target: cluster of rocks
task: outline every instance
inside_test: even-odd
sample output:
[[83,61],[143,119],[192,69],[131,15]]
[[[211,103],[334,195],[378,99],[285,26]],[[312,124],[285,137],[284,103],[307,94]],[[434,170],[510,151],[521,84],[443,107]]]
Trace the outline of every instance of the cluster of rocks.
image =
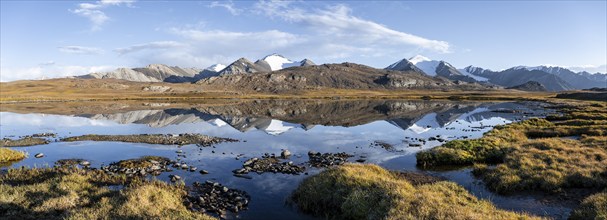
[[[195,166],[188,165],[188,164],[184,162],[175,161],[171,161],[168,163],[170,163],[172,167],[178,169],[187,170],[191,172],[194,172],[198,170],[199,169]],[[209,172],[205,170],[200,170],[199,172],[202,174],[208,174]]]
[[79,166],[80,166],[85,169],[91,169],[91,164],[89,161],[82,159],[61,159],[55,162],[55,164],[56,167],[61,167],[66,168],[71,167],[75,168]]
[[411,143],[411,142],[409,143],[409,147],[421,147],[427,143],[426,139],[422,138],[414,138],[406,137],[404,138],[408,140],[404,140],[407,142],[412,141],[415,141]]
[[429,137],[428,140],[429,141],[437,141],[443,143],[441,142],[446,142],[447,140],[441,137],[439,136],[441,135],[437,135],[433,137]]
[[45,132],[43,133],[39,133],[31,135],[33,137],[55,137],[58,135],[55,133]]
[[61,139],[61,141],[113,141],[136,143],[158,144],[167,145],[182,145],[195,144],[206,147],[219,143],[224,142],[237,142],[238,140],[227,138],[223,138],[213,137],[205,135],[199,134],[141,134],[139,135],[87,135],[71,137]]
[[[259,174],[266,172],[278,173],[291,174],[296,175],[301,173],[305,171],[305,167],[296,165],[291,161],[286,162],[282,162],[273,154],[266,154],[260,158],[253,158],[246,160],[243,164],[242,168],[234,170],[233,173],[236,175],[240,175],[247,174],[250,172],[255,172]],[[286,159],[291,155],[289,151],[284,151],[281,153],[281,157]]]
[[380,147],[390,152],[395,151],[395,149],[393,145],[382,141],[374,141],[372,144],[373,146]]
[[245,191],[235,189],[231,189],[216,182],[207,181],[203,183],[195,182],[193,185],[187,198],[186,205],[193,210],[201,212],[207,212],[216,213],[222,216],[226,214],[226,211],[230,211],[234,213],[247,209],[249,203],[250,197]]
[[169,159],[160,157],[144,157],[137,159],[125,160],[113,163],[108,166],[101,166],[100,169],[110,174],[120,173],[129,176],[145,176],[149,174],[156,176],[161,174],[163,172],[168,172],[172,171],[169,165],[171,162]]
[[308,153],[310,166],[315,167],[327,167],[335,165],[342,165],[347,162],[347,159],[354,156],[344,152],[338,153],[326,153],[322,154],[318,152],[313,151],[309,151]]

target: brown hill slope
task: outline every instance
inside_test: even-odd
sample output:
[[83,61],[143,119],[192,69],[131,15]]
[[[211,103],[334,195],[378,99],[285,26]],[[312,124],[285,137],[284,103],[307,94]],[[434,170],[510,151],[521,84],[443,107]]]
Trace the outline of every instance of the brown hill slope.
[[345,89],[409,89],[456,90],[480,90],[487,89],[486,87],[475,83],[453,82],[443,78],[434,78],[412,71],[406,72],[378,69],[363,65],[351,63],[344,63],[340,64],[327,64],[314,66],[294,67],[268,73],[262,73],[242,75],[229,75],[200,80],[197,84],[212,88],[236,89],[240,91],[254,91],[278,93],[281,92],[303,90],[314,90],[326,88]]

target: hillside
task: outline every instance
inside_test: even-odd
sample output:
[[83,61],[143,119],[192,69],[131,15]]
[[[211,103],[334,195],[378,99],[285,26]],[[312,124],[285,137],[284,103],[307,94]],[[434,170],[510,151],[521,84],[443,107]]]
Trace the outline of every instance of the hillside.
[[511,87],[506,88],[508,89],[513,89],[525,91],[547,91],[547,90],[541,83],[534,81],[529,81],[523,84]]
[[257,91],[264,92],[280,92],[302,90],[312,90],[325,88],[344,89],[421,89],[444,90],[474,90],[487,89],[486,87],[475,83],[457,82],[453,82],[447,79],[439,77],[430,77],[418,72],[410,71],[395,71],[378,69],[358,64],[350,63],[343,63],[339,64],[328,64],[313,66],[293,67],[268,73],[246,74],[229,75],[199,80],[197,84],[206,86],[212,88],[222,88]]
[[522,68],[512,68],[501,71],[493,71],[470,66],[464,69],[475,75],[488,78],[490,83],[507,87],[511,87],[520,85],[530,81],[535,81],[545,86],[548,91],[555,91],[574,90],[575,88],[565,81],[557,76],[556,75],[539,70],[530,70]]

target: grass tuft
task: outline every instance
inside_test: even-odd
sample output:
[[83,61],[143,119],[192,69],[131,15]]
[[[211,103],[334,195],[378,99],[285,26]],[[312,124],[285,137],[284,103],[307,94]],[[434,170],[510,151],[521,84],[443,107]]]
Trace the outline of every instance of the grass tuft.
[[607,192],[602,192],[604,193],[599,193],[588,197],[582,201],[581,205],[573,211],[569,219],[574,220],[597,219],[607,219]]
[[347,164],[343,166],[328,169],[303,181],[293,194],[291,199],[304,211],[319,216],[336,219],[483,219],[490,215],[492,219],[540,219],[533,216],[498,209],[489,202],[484,200],[480,200],[469,193],[462,187],[454,183],[444,181],[414,186],[397,174],[388,171],[376,165],[364,164]]
[[0,147],[0,164],[18,161],[24,159],[26,156],[27,155],[23,152],[10,149],[4,147]]

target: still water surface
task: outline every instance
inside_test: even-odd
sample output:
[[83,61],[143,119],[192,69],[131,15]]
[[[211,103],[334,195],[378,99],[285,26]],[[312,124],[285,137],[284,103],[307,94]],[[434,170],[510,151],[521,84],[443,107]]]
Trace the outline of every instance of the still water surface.
[[[295,155],[290,158],[296,164],[308,161],[307,151],[325,152],[344,152],[355,155],[350,161],[365,158],[365,163],[373,163],[394,170],[421,171],[457,182],[480,198],[489,199],[501,208],[557,218],[565,218],[571,209],[557,204],[547,204],[532,196],[499,196],[489,191],[465,168],[446,171],[423,171],[415,166],[415,153],[443,144],[437,140],[428,140],[432,137],[447,140],[478,138],[495,126],[519,121],[529,117],[543,117],[548,113],[543,103],[529,102],[476,102],[397,100],[315,101],[275,100],[271,101],[250,101],[209,105],[201,104],[186,106],[163,103],[128,104],[113,110],[70,106],[64,113],[45,109],[10,107],[0,112],[0,138],[12,138],[44,132],[58,133],[56,138],[88,134],[166,134],[195,133],[237,139],[241,142],[222,143],[201,148],[194,145],[176,146],[113,142],[53,142],[47,145],[15,148],[29,153],[29,158],[2,168],[26,166],[33,167],[52,166],[58,159],[77,158],[88,160],[96,167],[118,161],[148,155],[162,156],[177,160],[176,150],[182,149],[187,157],[182,159],[185,163],[210,171],[209,175],[177,170],[156,177],[166,181],[169,174],[178,174],[188,184],[198,181],[215,180],[229,187],[247,191],[252,197],[249,209],[229,218],[256,219],[309,219],[314,217],[300,213],[293,207],[286,204],[288,196],[307,175],[296,175],[265,173],[260,175],[252,173],[252,179],[244,179],[233,176],[231,171],[242,166],[243,161],[269,153],[280,154],[282,149],[287,149]],[[308,168],[309,176],[318,173],[320,169]],[[43,152],[47,157],[35,159],[32,155]]]

